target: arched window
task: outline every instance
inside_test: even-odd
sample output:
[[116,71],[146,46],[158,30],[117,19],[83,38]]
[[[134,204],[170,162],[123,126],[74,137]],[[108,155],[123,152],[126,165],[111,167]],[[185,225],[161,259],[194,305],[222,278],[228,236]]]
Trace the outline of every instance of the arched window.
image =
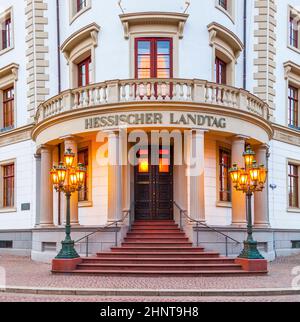
[[238,57],[243,49],[243,44],[236,35],[226,28],[216,23],[212,23],[208,26],[208,30],[210,35],[210,45],[213,49],[213,71],[212,80],[217,83],[221,84],[225,84],[235,86],[235,66],[237,62]]
[[98,44],[98,35],[100,28],[97,24],[94,23],[83,28],[72,35],[65,41],[61,47],[61,49],[67,61],[69,66],[70,78],[70,88],[74,88],[88,85],[95,82],[95,48]]

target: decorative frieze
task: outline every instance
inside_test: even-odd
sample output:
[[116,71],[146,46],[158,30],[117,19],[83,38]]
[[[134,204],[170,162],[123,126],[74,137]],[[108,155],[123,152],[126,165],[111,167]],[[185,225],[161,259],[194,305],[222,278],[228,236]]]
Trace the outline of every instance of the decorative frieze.
[[0,133],[0,147],[2,147],[11,145],[25,141],[30,140],[31,138],[31,132],[33,128],[33,125],[23,127],[7,132]]
[[25,12],[27,20],[26,21],[26,40],[27,48],[26,52],[27,64],[26,68],[27,70],[27,83],[28,87],[27,96],[27,109],[29,113],[30,121],[33,121],[36,109],[38,105],[45,101],[47,95],[49,95],[49,73],[48,71],[49,63],[48,59],[49,49],[46,43],[48,39],[48,32],[45,31],[48,24],[48,19],[46,16],[48,5],[42,0],[27,0]]
[[256,14],[255,21],[256,26],[254,31],[254,35],[256,42],[254,48],[256,55],[254,62],[254,66],[256,66],[256,70],[254,73],[254,80],[256,81],[256,85],[254,88],[254,94],[258,96],[268,104],[273,111],[276,108],[275,103],[276,92],[275,94],[276,73],[275,75],[276,67],[276,28],[277,24],[276,19],[277,8],[276,4],[276,0],[257,0],[255,3]]
[[300,147],[300,131],[298,131],[274,124],[274,137],[273,139],[281,142],[293,145],[298,146]]

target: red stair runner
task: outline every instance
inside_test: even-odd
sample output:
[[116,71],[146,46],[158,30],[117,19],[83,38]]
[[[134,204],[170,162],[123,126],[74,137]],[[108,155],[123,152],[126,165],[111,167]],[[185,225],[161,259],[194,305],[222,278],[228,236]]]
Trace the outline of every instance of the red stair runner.
[[[185,234],[181,231],[176,223],[171,220],[164,220],[160,221],[136,221],[133,225],[131,230],[120,247],[113,247],[110,252],[98,253],[96,257],[84,258],[82,263],[77,266],[76,270],[71,272],[77,274],[126,275],[183,276],[215,276],[240,275],[251,274],[250,272],[244,271],[241,265],[236,264],[234,259],[222,257],[216,252],[208,252],[199,247],[194,247]],[[254,274],[266,274],[267,272],[261,271]]]

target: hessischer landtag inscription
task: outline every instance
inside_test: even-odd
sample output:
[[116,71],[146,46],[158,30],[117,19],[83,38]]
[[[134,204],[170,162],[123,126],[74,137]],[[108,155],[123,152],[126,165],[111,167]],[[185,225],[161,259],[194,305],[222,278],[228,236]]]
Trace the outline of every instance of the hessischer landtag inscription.
[[139,112],[141,113],[130,113],[102,115],[85,119],[85,130],[100,128],[98,129],[113,128],[135,126],[161,126],[198,127],[224,129],[227,127],[226,118],[198,113],[172,113],[168,112],[156,113]]

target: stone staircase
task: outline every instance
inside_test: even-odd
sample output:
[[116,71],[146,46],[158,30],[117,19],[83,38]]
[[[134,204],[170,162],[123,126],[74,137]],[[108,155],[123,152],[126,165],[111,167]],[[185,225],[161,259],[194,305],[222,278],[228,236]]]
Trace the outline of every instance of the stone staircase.
[[[235,263],[235,260],[220,256],[218,252],[209,252],[199,247],[194,247],[185,234],[181,231],[176,223],[170,220],[162,220],[160,221],[136,221],[133,225],[131,230],[120,247],[113,247],[110,252],[106,252],[98,253],[96,257],[83,258],[82,262],[77,267],[72,273],[78,274],[124,275],[133,275],[137,276],[141,275],[168,276],[197,276],[242,275],[251,274],[250,272],[244,271],[241,265]],[[261,271],[254,274],[264,274],[267,272]]]

